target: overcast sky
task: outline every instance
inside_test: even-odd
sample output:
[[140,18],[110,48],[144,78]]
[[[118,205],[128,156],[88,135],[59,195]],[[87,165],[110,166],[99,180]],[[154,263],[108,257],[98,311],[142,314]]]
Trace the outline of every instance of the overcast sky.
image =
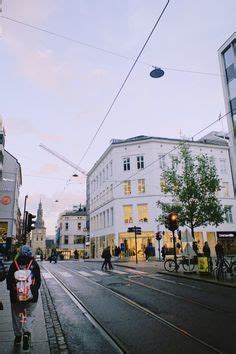
[[[48,236],[53,234],[59,212],[85,202],[85,177],[74,178],[67,187],[66,183],[75,170],[39,147],[40,142],[62,154],[75,163],[79,163],[97,129],[166,2],[159,0],[3,0],[2,15],[77,40],[89,46],[65,40],[6,19],[0,19],[1,28],[0,55],[0,111],[6,131],[6,149],[17,158],[22,167],[23,183],[20,193],[20,204],[22,208],[25,194],[29,195],[27,207],[30,212],[35,213],[41,197]],[[127,138],[139,135],[148,135],[175,138],[190,137],[225,113],[217,50],[235,30],[236,0],[171,0],[168,7],[123,90],[81,165],[82,169],[89,170],[106,149],[112,138]],[[151,65],[164,68],[165,76],[159,79],[152,79],[149,75]],[[214,130],[227,130],[227,125],[225,121],[214,126]],[[112,55],[92,47],[104,49],[129,58]],[[189,71],[206,73],[189,73]]]

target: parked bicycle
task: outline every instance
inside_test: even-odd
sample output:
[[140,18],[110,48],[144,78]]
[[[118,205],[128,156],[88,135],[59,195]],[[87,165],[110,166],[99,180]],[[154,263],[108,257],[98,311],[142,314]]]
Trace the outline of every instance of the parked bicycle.
[[214,273],[215,271],[215,275],[218,280],[223,279],[226,277],[227,273],[230,274],[231,278],[235,277],[236,275],[236,261],[233,261],[234,256],[230,256],[230,261],[229,261],[224,257],[220,258],[217,260],[217,264]]
[[169,272],[178,271],[181,265],[185,272],[186,271],[193,271],[195,268],[195,263],[193,259],[194,258],[188,258],[184,256],[181,257],[183,258],[177,258],[175,262],[175,260],[171,258],[167,259],[164,263],[164,269]]

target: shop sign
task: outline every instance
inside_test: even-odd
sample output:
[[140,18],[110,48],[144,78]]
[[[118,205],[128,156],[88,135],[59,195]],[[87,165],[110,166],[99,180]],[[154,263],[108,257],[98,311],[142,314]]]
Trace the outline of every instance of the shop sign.
[[5,195],[1,198],[1,202],[3,205],[7,205],[11,203],[11,197],[9,195]]
[[236,238],[236,232],[231,231],[233,232],[231,232],[227,231],[225,232],[217,232],[217,237],[220,238]]

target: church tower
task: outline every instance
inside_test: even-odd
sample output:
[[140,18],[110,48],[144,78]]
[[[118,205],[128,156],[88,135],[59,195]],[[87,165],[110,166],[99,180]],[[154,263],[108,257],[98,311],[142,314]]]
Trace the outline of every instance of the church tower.
[[35,228],[32,232],[31,239],[31,246],[33,255],[40,254],[42,251],[43,255],[45,255],[46,249],[46,229],[44,225],[43,216],[43,211],[42,204],[41,200],[40,200],[37,212],[37,218],[35,222]]

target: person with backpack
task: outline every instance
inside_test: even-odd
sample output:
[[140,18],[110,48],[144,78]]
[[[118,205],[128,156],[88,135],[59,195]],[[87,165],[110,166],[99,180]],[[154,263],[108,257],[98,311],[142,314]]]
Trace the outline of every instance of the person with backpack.
[[18,255],[10,266],[7,276],[7,288],[10,292],[11,309],[13,328],[15,336],[14,345],[21,345],[22,336],[23,334],[23,350],[28,350],[30,346],[30,341],[32,326],[35,319],[34,314],[38,299],[38,293],[41,283],[40,269],[38,264],[32,256],[32,251],[30,247],[24,244],[20,249]]

